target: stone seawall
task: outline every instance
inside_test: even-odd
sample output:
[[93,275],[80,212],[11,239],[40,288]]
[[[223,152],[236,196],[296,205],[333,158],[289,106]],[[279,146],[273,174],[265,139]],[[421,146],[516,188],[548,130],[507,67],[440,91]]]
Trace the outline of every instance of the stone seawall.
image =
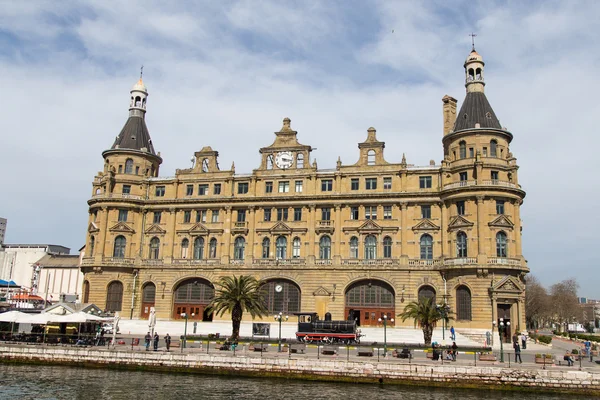
[[600,396],[600,372],[561,370],[551,367],[547,369],[530,369],[504,368],[496,366],[470,366],[413,364],[367,361],[363,362],[329,359],[325,360],[251,357],[240,355],[234,357],[230,355],[221,356],[200,353],[184,354],[179,353],[110,351],[93,349],[53,348],[0,345],[0,362],[47,364],[91,367],[190,373],[200,373],[243,376],[294,378],[298,379],[349,382],[375,383],[508,390],[562,392]]

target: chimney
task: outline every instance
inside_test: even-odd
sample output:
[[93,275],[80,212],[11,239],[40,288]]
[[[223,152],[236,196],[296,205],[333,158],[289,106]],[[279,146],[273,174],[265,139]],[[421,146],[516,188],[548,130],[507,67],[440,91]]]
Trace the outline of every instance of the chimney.
[[457,100],[452,97],[446,95],[442,98],[443,104],[443,132],[444,136],[448,134],[453,131],[454,125],[456,120],[456,116]]

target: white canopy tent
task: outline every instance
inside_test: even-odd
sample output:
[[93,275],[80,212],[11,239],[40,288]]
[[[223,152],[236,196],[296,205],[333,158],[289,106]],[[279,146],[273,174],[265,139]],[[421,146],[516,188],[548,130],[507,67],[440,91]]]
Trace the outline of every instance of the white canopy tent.
[[18,311],[10,311],[0,314],[0,322],[8,322],[26,324],[38,324],[45,325],[51,323],[75,323],[98,322],[112,322],[113,318],[111,317],[105,318],[83,312],[78,312],[73,314],[63,315],[59,315],[48,313],[31,314]]
[[17,319],[22,318],[23,315],[28,315],[19,311],[7,311],[9,312],[1,313],[0,316],[0,322],[12,322],[10,323],[18,322]]

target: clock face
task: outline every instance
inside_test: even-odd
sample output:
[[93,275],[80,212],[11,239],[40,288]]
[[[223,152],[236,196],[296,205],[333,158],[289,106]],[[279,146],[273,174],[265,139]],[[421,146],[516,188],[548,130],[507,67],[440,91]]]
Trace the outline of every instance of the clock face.
[[286,151],[282,151],[284,152],[279,152],[276,156],[275,161],[276,165],[280,168],[290,168],[293,164],[294,158],[292,152]]
[[283,288],[281,284],[280,286],[279,284],[275,286],[275,291],[279,293],[280,292],[284,289]]

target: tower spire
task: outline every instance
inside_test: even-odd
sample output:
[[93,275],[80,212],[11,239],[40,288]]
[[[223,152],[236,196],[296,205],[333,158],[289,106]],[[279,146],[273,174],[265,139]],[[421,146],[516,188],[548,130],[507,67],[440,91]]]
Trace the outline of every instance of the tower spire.
[[468,35],[471,36],[472,40],[472,51],[475,51],[474,42],[474,38],[478,35],[474,33],[472,33]]
[[141,64],[140,73],[140,81],[142,80],[143,76],[143,70],[144,66],[142,65]]

